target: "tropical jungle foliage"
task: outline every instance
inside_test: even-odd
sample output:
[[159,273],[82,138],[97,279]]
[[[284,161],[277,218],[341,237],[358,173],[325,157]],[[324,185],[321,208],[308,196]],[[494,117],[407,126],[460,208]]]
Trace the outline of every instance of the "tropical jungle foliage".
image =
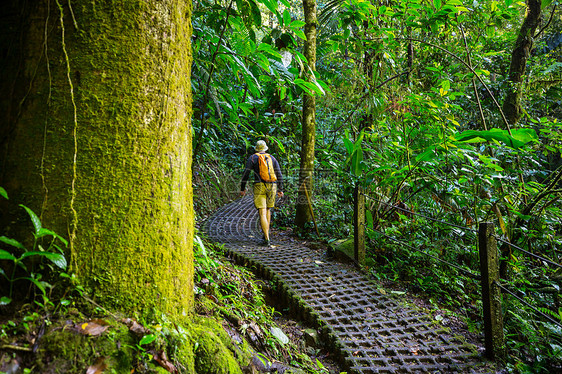
[[[318,3],[319,12],[316,71],[310,80],[304,55],[304,17],[301,3],[284,0],[278,3],[266,0],[201,1],[194,3],[194,97],[195,157],[228,170],[221,182],[234,194],[242,165],[256,139],[266,139],[287,173],[289,202],[277,212],[276,224],[289,226],[294,220],[293,204],[297,192],[303,94],[316,94],[316,166],[312,201],[321,237],[330,241],[352,234],[352,190],[360,184],[367,198],[368,266],[374,278],[404,282],[414,291],[426,294],[434,304],[447,305],[477,332],[482,330],[479,282],[466,274],[478,272],[477,223],[494,221],[502,255],[502,286],[512,292],[503,295],[508,370],[515,372],[551,372],[562,367],[562,311],[560,303],[562,240],[562,141],[562,47],[562,12],[557,1],[530,2],[503,1],[419,0],[373,2],[366,0],[332,0]],[[508,97],[518,103],[517,114],[503,104]]]
[[[407,0],[403,1],[333,0],[318,3],[318,22],[306,25],[303,4],[289,0],[201,0],[193,2],[193,64],[191,84],[193,89],[193,172],[195,209],[199,220],[237,194],[242,166],[257,139],[265,139],[285,170],[287,202],[274,213],[276,226],[294,225],[301,155],[303,96],[315,96],[315,168],[311,196],[318,232],[312,226],[298,232],[331,242],[352,235],[353,190],[360,185],[367,200],[368,257],[365,268],[372,277],[386,282],[399,282],[464,320],[470,330],[481,335],[483,325],[478,274],[477,224],[492,220],[500,244],[507,369],[515,373],[546,373],[562,371],[562,308],[560,304],[562,236],[562,17],[559,1],[467,0]],[[62,317],[76,312],[78,304],[88,302],[95,313],[107,312],[87,299],[86,291],[66,272],[65,239],[44,227],[33,210],[24,205],[20,209],[31,222],[28,238],[0,237],[0,260],[10,265],[0,274],[9,288],[0,297],[0,307],[14,307],[15,283],[35,302],[29,309],[45,311],[47,318],[30,311],[18,326],[12,320],[1,325],[0,338],[43,329],[53,315]],[[274,314],[245,271],[231,268],[205,250],[203,243],[196,241],[195,278],[199,313],[240,320],[249,334],[254,333],[265,352],[304,368],[325,372],[321,366],[284,343],[285,337],[276,329],[269,329]],[[129,359],[143,365],[159,353],[167,332],[179,341],[168,352],[184,345],[169,326],[155,325],[152,330],[120,326],[128,340]],[[317,29],[315,71],[305,57],[305,25]],[[246,296],[232,286],[233,280],[251,294],[254,305],[244,304]],[[9,196],[0,186],[0,200]],[[87,327],[75,326],[81,334]],[[79,71],[72,74],[80,81]]]

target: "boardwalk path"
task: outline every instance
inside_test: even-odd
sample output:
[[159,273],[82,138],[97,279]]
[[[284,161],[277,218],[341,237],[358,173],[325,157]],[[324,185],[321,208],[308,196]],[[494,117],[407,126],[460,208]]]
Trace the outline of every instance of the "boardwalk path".
[[480,359],[475,347],[464,342],[463,338],[454,336],[417,307],[408,304],[399,296],[381,293],[377,286],[352,267],[339,263],[326,260],[321,252],[303,246],[297,243],[276,243],[274,238],[273,248],[264,248],[256,244],[262,235],[258,227],[258,215],[249,196],[220,208],[206,223],[204,228],[211,240],[225,244],[226,249],[236,260],[255,269],[260,275],[274,280],[284,301],[304,319],[321,327],[322,337],[339,356],[346,369],[355,373],[460,373],[483,372],[475,369]]

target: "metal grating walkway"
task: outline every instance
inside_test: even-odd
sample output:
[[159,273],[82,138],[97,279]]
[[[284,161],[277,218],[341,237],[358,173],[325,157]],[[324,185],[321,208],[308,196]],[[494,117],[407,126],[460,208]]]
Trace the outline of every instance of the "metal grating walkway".
[[281,297],[293,310],[298,310],[302,318],[321,327],[323,339],[330,345],[348,371],[356,373],[457,373],[484,372],[476,368],[482,360],[474,346],[466,343],[461,337],[456,337],[417,308],[406,304],[404,300],[394,295],[382,294],[372,282],[354,268],[344,264],[326,261],[321,253],[296,242],[286,243],[274,241],[274,248],[264,248],[255,244],[263,236],[258,228],[258,216],[250,195],[223,207],[205,222],[203,229],[213,241],[223,243],[231,256],[241,263],[252,267],[259,275],[275,280]]

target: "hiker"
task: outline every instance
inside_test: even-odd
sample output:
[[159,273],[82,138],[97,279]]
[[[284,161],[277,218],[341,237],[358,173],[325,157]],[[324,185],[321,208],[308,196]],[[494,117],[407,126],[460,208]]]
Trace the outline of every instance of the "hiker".
[[254,178],[253,192],[254,196],[254,204],[258,211],[262,230],[264,236],[261,245],[270,246],[270,241],[269,230],[271,218],[271,210],[275,204],[275,196],[283,197],[282,186],[282,175],[279,164],[275,158],[265,152],[268,148],[264,140],[259,140],[256,144],[255,149],[256,153],[252,155],[248,158],[242,178],[240,195],[245,197],[246,191],[245,191],[247,180],[253,170]]

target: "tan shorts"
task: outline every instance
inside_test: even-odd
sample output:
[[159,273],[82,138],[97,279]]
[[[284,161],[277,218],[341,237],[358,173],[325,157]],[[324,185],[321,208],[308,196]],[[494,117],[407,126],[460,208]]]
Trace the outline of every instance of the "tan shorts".
[[277,187],[275,183],[255,183],[253,188],[254,200],[255,207],[258,209],[263,208],[272,208],[275,206],[275,202]]

